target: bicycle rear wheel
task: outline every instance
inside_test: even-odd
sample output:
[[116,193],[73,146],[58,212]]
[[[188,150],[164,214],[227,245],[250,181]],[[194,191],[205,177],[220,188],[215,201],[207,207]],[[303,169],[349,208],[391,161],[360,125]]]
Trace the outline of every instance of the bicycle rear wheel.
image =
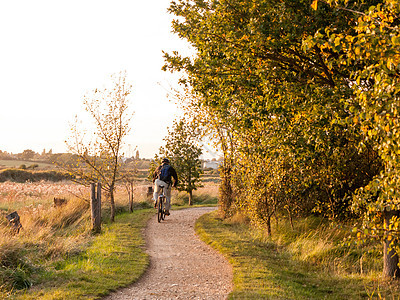
[[161,203],[162,201],[162,212],[161,216],[162,220],[165,220],[165,214],[166,216],[165,211],[165,196],[161,198],[160,201]]
[[160,221],[163,220],[163,216],[164,212],[163,211],[164,207],[163,206],[163,202],[161,198],[158,199],[157,212],[157,216],[158,222],[162,222]]

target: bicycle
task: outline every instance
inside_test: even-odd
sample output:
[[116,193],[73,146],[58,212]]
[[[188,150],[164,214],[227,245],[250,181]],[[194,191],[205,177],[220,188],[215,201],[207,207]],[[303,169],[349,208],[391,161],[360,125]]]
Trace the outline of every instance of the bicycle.
[[157,200],[156,209],[157,207],[157,217],[159,223],[160,221],[165,219],[166,213],[165,209],[166,203],[166,197],[164,193],[164,186],[160,185],[161,190],[161,194],[159,196]]

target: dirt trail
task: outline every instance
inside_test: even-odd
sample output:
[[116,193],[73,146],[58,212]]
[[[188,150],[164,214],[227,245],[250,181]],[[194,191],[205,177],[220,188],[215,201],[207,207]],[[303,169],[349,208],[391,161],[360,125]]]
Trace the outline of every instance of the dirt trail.
[[150,299],[225,299],[232,288],[232,269],[228,262],[221,255],[204,243],[195,235],[194,226],[195,220],[203,214],[214,210],[214,208],[191,208],[177,211],[171,211],[171,215],[162,223],[158,223],[155,217],[151,219],[145,231],[147,252],[150,256],[150,267],[139,281],[127,288],[121,289],[107,297],[103,300]]

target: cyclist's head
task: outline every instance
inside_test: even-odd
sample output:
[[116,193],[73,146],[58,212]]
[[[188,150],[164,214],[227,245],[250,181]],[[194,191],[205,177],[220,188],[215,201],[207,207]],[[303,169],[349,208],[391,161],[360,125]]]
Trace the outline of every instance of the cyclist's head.
[[163,165],[164,163],[169,164],[170,162],[168,158],[164,158],[162,161]]

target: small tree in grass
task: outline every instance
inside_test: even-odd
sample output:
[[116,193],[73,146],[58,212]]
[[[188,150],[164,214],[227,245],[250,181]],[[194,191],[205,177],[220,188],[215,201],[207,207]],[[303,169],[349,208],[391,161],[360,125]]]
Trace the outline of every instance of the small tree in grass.
[[75,181],[81,184],[86,185],[96,182],[102,182],[102,187],[110,201],[111,211],[110,219],[114,222],[115,212],[115,207],[114,194],[116,182],[121,179],[121,175],[120,171],[122,154],[121,149],[123,145],[124,139],[130,130],[129,124],[133,114],[128,108],[128,98],[131,92],[131,86],[126,81],[126,73],[122,72],[117,75],[112,75],[112,85],[110,88],[96,89],[84,97],[83,104],[93,124],[92,130],[83,130],[77,117],[75,123],[71,125],[71,135],[69,139],[66,143],[70,153],[74,154],[75,164],[62,165],[62,167],[74,175]]
[[158,161],[164,157],[168,157],[176,171],[179,179],[177,188],[178,190],[187,192],[189,196],[189,205],[193,205],[193,191],[200,187],[200,174],[202,173],[200,157],[202,150],[198,145],[197,141],[198,139],[195,128],[188,122],[183,119],[174,122],[172,130],[168,130],[168,134],[164,139],[166,145],[160,148],[160,152],[155,157],[152,169],[153,173]]
[[128,194],[129,206],[129,211],[133,213],[133,195],[135,187],[135,180],[137,180],[138,173],[138,169],[137,166],[138,162],[139,161],[135,160],[129,163],[124,163],[121,171],[122,181]]

